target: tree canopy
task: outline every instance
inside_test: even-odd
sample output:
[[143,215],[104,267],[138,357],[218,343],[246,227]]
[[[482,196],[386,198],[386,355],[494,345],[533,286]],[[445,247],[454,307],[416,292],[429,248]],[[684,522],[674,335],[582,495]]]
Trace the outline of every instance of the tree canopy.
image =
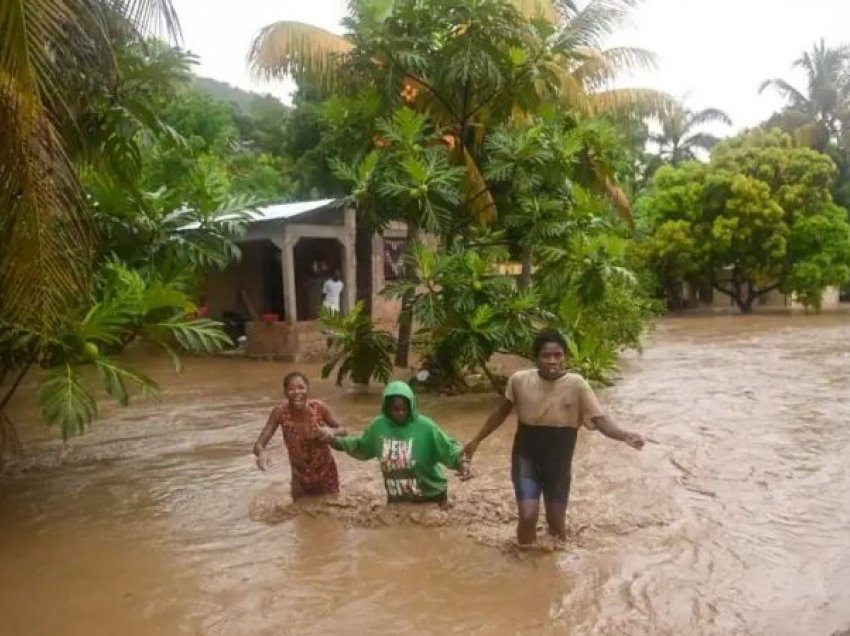
[[693,163],[659,169],[653,185],[638,204],[641,221],[649,237],[641,249],[653,267],[668,279],[709,282],[717,291],[728,294],[742,311],[749,312],[758,298],[775,290],[794,295],[806,305],[819,307],[825,286],[844,284],[850,277],[850,227],[845,210],[834,204],[830,191],[837,170],[830,158],[811,149],[795,147],[787,133],[756,130],[717,145],[708,164]]

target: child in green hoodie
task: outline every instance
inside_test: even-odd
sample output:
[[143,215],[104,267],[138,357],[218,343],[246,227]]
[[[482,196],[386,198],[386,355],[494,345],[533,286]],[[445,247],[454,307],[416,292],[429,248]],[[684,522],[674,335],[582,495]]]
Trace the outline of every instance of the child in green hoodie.
[[330,431],[322,431],[323,436],[332,448],[343,451],[359,460],[379,459],[389,502],[434,502],[443,505],[447,503],[447,480],[439,463],[456,470],[463,479],[469,476],[468,465],[461,444],[450,437],[431,419],[417,412],[415,395],[405,382],[393,382],[387,385],[382,398],[382,411],[360,435],[337,437]]

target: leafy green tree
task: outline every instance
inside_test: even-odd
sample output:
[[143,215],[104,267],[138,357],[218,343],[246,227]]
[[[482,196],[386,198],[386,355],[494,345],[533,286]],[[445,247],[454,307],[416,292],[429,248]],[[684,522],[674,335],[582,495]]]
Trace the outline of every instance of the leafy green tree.
[[226,152],[237,138],[237,128],[233,106],[213,97],[186,83],[169,103],[162,115],[164,120],[185,138],[192,148],[205,151]]
[[[60,426],[64,437],[83,430],[96,415],[95,373],[104,389],[124,404],[133,390],[155,394],[153,381],[121,365],[117,357],[129,343],[142,338],[171,351],[214,352],[230,342],[216,322],[192,317],[193,280],[204,268],[224,266],[239,254],[234,241],[241,234],[251,201],[234,197],[226,169],[209,154],[197,155],[195,145],[171,126],[165,115],[190,75],[191,55],[143,37],[144,16],[173,18],[169,2],[64,2],[51,4],[35,1],[0,6],[0,111],[10,114],[8,132],[0,137],[0,201],[11,216],[3,216],[0,240],[0,380],[12,380],[0,398],[0,442],[17,438],[5,410],[28,370],[37,373],[43,418]],[[193,165],[173,180],[161,179],[163,165],[172,160]],[[7,205],[6,193],[18,191],[21,196]]]
[[[626,136],[611,122],[598,118],[580,118],[557,114],[526,124],[517,124],[497,129],[487,140],[485,147],[486,154],[485,177],[493,184],[493,190],[501,211],[500,224],[517,246],[522,262],[521,287],[531,285],[533,265],[541,248],[550,241],[567,237],[572,230],[578,231],[577,218],[589,211],[592,200],[596,220],[612,217],[612,206],[605,203],[615,197],[608,189],[622,174],[627,179],[633,157]],[[584,209],[577,215],[574,209],[577,203]]]
[[825,286],[843,284],[850,276],[850,230],[844,210],[833,203],[830,191],[836,168],[829,158],[811,149],[794,147],[788,134],[758,130],[717,145],[709,165],[687,164],[679,168],[666,167],[658,171],[654,185],[638,205],[650,237],[642,249],[663,280],[684,279],[691,275],[728,295],[743,312],[750,312],[756,299],[776,290],[795,295],[803,302],[818,307]]
[[[496,207],[481,168],[481,147],[489,130],[514,118],[521,118],[554,104],[585,114],[622,112],[641,113],[657,112],[670,101],[663,95],[649,90],[612,88],[612,81],[618,73],[653,63],[648,52],[633,48],[601,49],[601,44],[624,17],[632,2],[594,0],[580,11],[565,2],[558,8],[554,3],[489,0],[473,3],[463,0],[396,1],[364,0],[350,3],[347,33],[341,37],[302,23],[280,22],[264,27],[255,39],[250,56],[252,67],[260,77],[275,78],[290,76],[311,86],[356,92],[366,85],[374,87],[391,111],[403,103],[425,113],[451,142],[456,164],[466,168],[465,206],[457,214],[467,214],[470,219],[494,221]],[[349,162],[357,157],[342,155]]]
[[[334,161],[335,173],[340,180],[351,184],[353,196],[359,205],[362,220],[374,227],[381,227],[393,219],[402,220],[407,224],[409,250],[414,250],[420,239],[421,230],[445,238],[451,235],[454,220],[451,213],[461,202],[460,184],[464,170],[450,165],[449,154],[426,116],[407,108],[401,108],[395,112],[392,118],[379,120],[376,124],[381,145],[355,166],[349,166],[339,161]],[[412,309],[412,291],[403,297],[396,361],[397,366],[407,366],[413,320]],[[411,282],[418,276],[415,267],[407,267],[405,275]]]
[[79,90],[88,83],[104,88],[118,79],[117,57],[112,43],[162,23],[173,37],[179,35],[179,25],[169,0],[134,0],[119,2],[108,0],[26,0],[0,3],[0,120],[4,131],[0,138],[0,267],[0,316],[47,338],[79,296],[86,296],[91,278],[90,256],[93,238],[74,162],[93,146],[81,143],[89,137],[107,150],[121,145],[120,124],[128,113],[145,114],[125,103],[125,112],[107,111],[103,120],[89,118],[88,95],[106,91]]
[[0,365],[14,379],[0,400],[0,418],[8,429],[14,430],[4,410],[14,395],[24,375],[33,367],[41,370],[38,396],[42,417],[49,424],[58,426],[64,439],[82,432],[97,417],[98,387],[122,404],[127,404],[134,393],[150,397],[158,397],[157,385],[145,375],[123,365],[117,357],[129,343],[141,339],[159,346],[173,357],[176,369],[180,369],[178,352],[211,353],[227,345],[227,338],[216,323],[207,319],[189,317],[194,307],[185,292],[175,285],[148,278],[116,261],[100,268],[92,297],[78,300],[72,311],[62,318],[61,327],[45,342],[40,334],[23,330],[5,321],[0,322]]
[[[309,160],[314,167],[336,153],[334,177],[351,188],[364,224],[380,228],[390,220],[406,220],[415,238],[421,229],[436,234],[453,249],[479,252],[478,238],[505,240],[523,257],[525,286],[530,282],[538,243],[551,235],[561,247],[571,239],[573,191],[579,188],[608,197],[628,220],[629,201],[617,185],[618,175],[632,173],[634,158],[622,133],[601,115],[628,118],[661,111],[670,99],[654,91],[618,88],[613,84],[619,72],[651,64],[653,58],[646,51],[624,48],[605,50],[602,45],[621,22],[632,2],[593,1],[579,11],[569,3],[445,0],[383,2],[379,0],[352,2],[345,36],[340,37],[307,25],[282,22],[264,28],[255,39],[250,56],[253,70],[262,77],[293,76],[302,88],[305,107],[297,107],[293,118],[306,117],[302,143],[314,145]],[[405,282],[396,364],[406,365],[407,344],[416,305],[417,260],[412,258]],[[612,217],[611,206],[599,202],[598,219]],[[480,358],[457,362],[480,367]],[[495,223],[495,232],[486,233],[480,226]]]
[[199,165],[202,172],[219,172],[233,194],[249,195],[259,201],[277,202],[291,198],[294,188],[291,180],[292,166],[283,146],[288,112],[284,106],[272,97],[253,96],[246,92],[249,104],[252,108],[248,114],[241,113],[235,105],[211,96],[193,85],[184,85],[163,113],[163,118],[185,141],[183,146],[160,142],[147,147],[145,153],[145,187],[152,189],[164,186],[176,194],[186,190],[186,183],[197,177]]
[[412,265],[419,274],[417,281],[403,281],[389,285],[385,294],[397,298],[410,298],[412,313],[418,326],[415,341],[434,377],[428,380],[441,388],[462,389],[466,387],[465,375],[482,371],[496,391],[504,390],[504,381],[491,373],[486,365],[496,353],[528,355],[536,329],[552,317],[540,308],[539,298],[530,291],[519,291],[513,279],[499,274],[495,266],[506,257],[506,253],[491,249],[483,253],[458,246],[436,250],[420,244],[416,246],[410,258]]
[[244,232],[245,224],[252,216],[253,200],[245,196],[231,195],[220,174],[206,172],[198,165],[192,175],[192,188],[182,198],[171,196],[165,187],[155,191],[128,191],[115,182],[104,179],[93,179],[88,191],[95,203],[93,218],[101,238],[100,260],[119,259],[128,266],[155,271],[169,280],[191,281],[192,277],[214,268],[222,269],[240,256],[236,242]]

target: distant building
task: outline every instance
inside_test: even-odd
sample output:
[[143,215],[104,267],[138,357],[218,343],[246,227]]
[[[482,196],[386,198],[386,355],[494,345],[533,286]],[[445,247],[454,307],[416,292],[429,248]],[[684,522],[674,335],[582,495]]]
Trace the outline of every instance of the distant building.
[[387,300],[379,295],[386,282],[400,277],[406,246],[406,226],[394,223],[380,235],[358,229],[354,204],[347,198],[273,205],[260,208],[258,216],[249,223],[246,234],[239,242],[242,258],[223,271],[210,273],[203,289],[211,317],[226,321],[234,332],[246,334],[248,354],[274,356],[295,361],[324,349],[325,343],[316,321],[322,301],[321,295],[323,282],[336,268],[341,272],[344,284],[342,310],[349,311],[359,299],[369,304],[376,322],[394,322],[400,308],[397,302]]

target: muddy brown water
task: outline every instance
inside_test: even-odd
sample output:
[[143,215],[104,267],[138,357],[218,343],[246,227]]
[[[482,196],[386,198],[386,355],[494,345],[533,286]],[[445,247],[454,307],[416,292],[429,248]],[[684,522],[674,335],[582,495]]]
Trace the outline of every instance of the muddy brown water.
[[[140,363],[166,381],[164,402],[107,410],[92,431],[66,448],[27,426],[29,469],[0,479],[0,633],[9,635],[176,634],[232,635],[299,634],[744,634],[828,636],[850,623],[850,315],[687,318],[662,321],[643,354],[625,360],[622,380],[602,396],[615,420],[656,440],[640,454],[593,433],[581,432],[569,518],[572,537],[566,552],[519,554],[510,549],[514,517],[508,470],[513,421],[507,424],[478,451],[475,480],[449,483],[454,510],[384,506],[377,465],[339,458],[344,492],[337,501],[292,508],[288,496],[288,467],[279,439],[272,471],[260,475],[248,452],[278,394],[283,364],[221,359],[191,361],[183,377],[169,376],[162,361]],[[496,400],[485,395],[422,399],[422,409],[461,439],[470,438]],[[353,430],[361,428],[376,409],[377,396],[356,396],[319,382],[313,393],[327,400]],[[22,395],[20,417],[27,415],[27,395]]]

